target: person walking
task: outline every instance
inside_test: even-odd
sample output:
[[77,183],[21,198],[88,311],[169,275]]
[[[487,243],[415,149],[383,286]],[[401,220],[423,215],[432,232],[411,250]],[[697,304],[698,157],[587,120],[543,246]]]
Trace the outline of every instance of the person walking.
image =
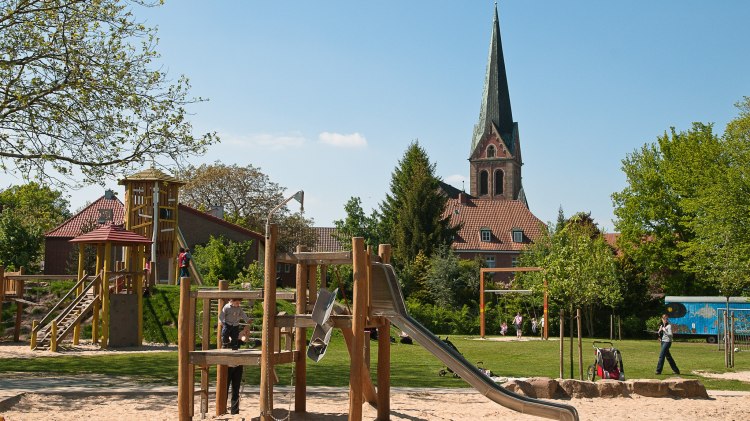
[[520,313],[518,311],[513,321],[516,330],[517,338],[518,339],[520,340],[522,336],[522,328],[523,318]]
[[674,374],[680,375],[680,371],[677,366],[671,354],[670,350],[673,339],[673,335],[672,328],[667,315],[665,313],[660,317],[662,322],[658,330],[659,339],[661,344],[660,352],[655,373],[657,375],[661,374],[663,368],[665,357],[668,362]]
[[189,248],[185,248],[184,251],[180,248],[181,252],[178,257],[179,264],[180,270],[180,277],[189,277],[189,266],[192,256],[191,256]]

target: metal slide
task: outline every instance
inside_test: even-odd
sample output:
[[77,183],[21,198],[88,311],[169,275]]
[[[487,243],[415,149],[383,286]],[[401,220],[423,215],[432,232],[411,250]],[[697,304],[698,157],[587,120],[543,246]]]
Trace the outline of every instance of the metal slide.
[[521,413],[558,420],[575,421],[579,419],[577,411],[573,406],[530,398],[513,393],[500,386],[469,362],[459,353],[452,349],[418,322],[410,317],[407,312],[399,284],[392,266],[375,263],[373,265],[371,290],[372,300],[372,311],[374,315],[385,317],[415,340],[473,387],[493,401],[503,406]]

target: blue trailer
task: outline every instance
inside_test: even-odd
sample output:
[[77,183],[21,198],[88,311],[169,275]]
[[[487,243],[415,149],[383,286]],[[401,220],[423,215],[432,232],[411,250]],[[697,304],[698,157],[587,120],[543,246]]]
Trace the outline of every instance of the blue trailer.
[[[678,336],[689,337],[704,337],[708,343],[715,343],[718,339],[719,332],[723,323],[722,320],[727,307],[726,297],[705,296],[701,297],[679,296],[665,296],[665,302],[668,315],[672,324],[673,333]],[[750,328],[750,301],[745,297],[729,297],[729,310],[735,314],[735,330],[744,333]]]

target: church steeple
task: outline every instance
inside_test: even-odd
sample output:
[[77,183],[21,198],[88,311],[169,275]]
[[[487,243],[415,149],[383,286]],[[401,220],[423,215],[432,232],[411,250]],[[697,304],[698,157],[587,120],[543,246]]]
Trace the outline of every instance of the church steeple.
[[491,39],[479,118],[473,132],[470,156],[470,193],[475,197],[496,200],[520,200],[525,203],[525,196],[521,184],[521,168],[522,164],[518,131],[518,124],[513,121],[508,84],[501,39],[497,5],[495,5]]
[[494,17],[486,72],[479,120],[475,127],[472,145],[472,153],[483,136],[494,128],[500,133],[506,146],[513,151],[513,119],[502,45],[497,7],[496,5],[494,12]]

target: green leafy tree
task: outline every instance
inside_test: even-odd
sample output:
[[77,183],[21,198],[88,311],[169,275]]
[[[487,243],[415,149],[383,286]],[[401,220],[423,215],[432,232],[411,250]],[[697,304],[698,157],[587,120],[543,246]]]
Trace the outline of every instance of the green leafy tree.
[[558,308],[564,309],[569,319],[569,332],[571,343],[570,361],[572,378],[573,374],[572,346],[573,336],[573,326],[575,311],[597,303],[612,307],[618,304],[622,297],[613,252],[602,236],[597,233],[596,226],[580,216],[588,214],[579,214],[569,220],[561,230],[554,232],[551,226],[542,231],[542,236],[522,256],[521,262],[525,266],[537,266],[543,268],[542,272],[517,273],[520,285],[531,288],[539,293],[543,292],[543,280],[546,279],[548,295]]
[[476,308],[477,293],[479,289],[479,272],[480,266],[477,261],[460,259],[450,247],[443,247],[429,259],[429,266],[426,279],[426,286],[434,304],[456,310],[468,305],[472,308]]
[[222,236],[218,237],[211,236],[207,244],[203,245],[197,245],[192,252],[193,259],[195,259],[196,265],[200,267],[202,272],[204,282],[215,285],[221,280],[227,280],[231,282],[237,280],[243,272],[245,259],[252,245],[252,241],[236,242],[227,239]]
[[42,232],[48,231],[63,222],[70,217],[69,204],[68,200],[64,197],[62,192],[34,182],[21,185],[11,186],[0,193],[0,212],[12,212],[21,219],[26,226],[38,228]]
[[678,132],[672,128],[671,134],[660,136],[655,143],[646,145],[623,160],[623,170],[626,175],[628,186],[622,191],[612,195],[616,214],[615,229],[621,233],[619,245],[624,253],[643,269],[652,281],[654,290],[675,294],[694,295],[715,293],[712,285],[703,278],[695,276],[695,272],[686,267],[684,247],[695,238],[693,221],[696,217],[696,208],[690,205],[717,176],[715,163],[720,157],[721,145],[711,126],[695,123],[691,129],[685,132]]
[[152,6],[159,2],[144,0],[26,0],[3,2],[0,11],[0,43],[3,54],[0,58],[0,119],[0,168],[6,171],[16,170],[24,176],[61,184],[72,183],[76,169],[86,182],[99,182],[105,175],[115,176],[142,166],[148,158],[167,158],[178,164],[192,155],[203,153],[207,145],[217,139],[211,133],[194,138],[185,107],[201,99],[188,98],[189,82],[183,75],[174,82],[153,61],[158,58],[156,30],[138,21],[132,13],[133,5]]
[[379,244],[376,235],[377,214],[373,213],[370,217],[366,215],[361,205],[361,199],[358,197],[351,197],[347,202],[344,207],[346,214],[346,218],[342,220],[335,220],[334,225],[336,228],[336,238],[345,249],[351,250],[351,239],[354,237],[363,237],[366,245],[375,247]]
[[5,266],[9,271],[18,270],[22,265],[32,273],[38,270],[37,264],[39,260],[43,238],[40,227],[30,227],[24,224],[20,216],[13,212],[7,211],[0,213],[0,265]]
[[428,257],[442,246],[450,244],[459,227],[450,227],[450,217],[442,217],[448,198],[439,189],[439,180],[434,174],[435,166],[429,162],[429,157],[416,141],[410,144],[392,175],[390,187],[391,191],[380,205],[378,235],[382,243],[389,243],[394,245],[393,257],[396,264],[402,266],[414,260],[421,251]]

